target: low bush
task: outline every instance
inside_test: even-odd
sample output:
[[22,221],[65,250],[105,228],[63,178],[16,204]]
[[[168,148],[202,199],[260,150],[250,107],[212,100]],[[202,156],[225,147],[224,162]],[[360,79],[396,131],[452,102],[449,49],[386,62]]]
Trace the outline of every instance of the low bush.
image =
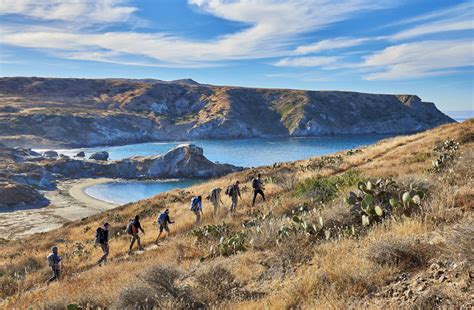
[[371,246],[368,251],[368,258],[379,265],[384,266],[395,266],[400,268],[403,270],[418,268],[426,265],[432,253],[434,253],[434,249],[430,245],[422,243],[418,243],[413,240],[393,239],[387,239],[376,243]]
[[143,283],[127,288],[120,294],[117,307],[127,309],[201,309],[205,308],[205,304],[195,298],[192,289],[180,282],[182,275],[180,271],[173,267],[159,266],[148,269],[141,277]]
[[216,304],[222,301],[231,299],[236,289],[241,285],[236,280],[233,274],[226,269],[221,266],[216,266],[218,267],[208,269],[197,276],[197,282],[200,288],[200,290],[205,299],[208,304]]

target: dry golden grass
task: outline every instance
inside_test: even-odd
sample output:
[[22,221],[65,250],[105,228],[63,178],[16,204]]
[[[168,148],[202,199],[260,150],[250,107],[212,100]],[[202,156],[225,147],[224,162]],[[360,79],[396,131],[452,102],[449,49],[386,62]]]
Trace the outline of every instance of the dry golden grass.
[[[262,167],[258,169],[265,177],[267,202],[257,207],[265,213],[272,212],[275,218],[262,226],[263,233],[253,235],[254,241],[245,252],[229,256],[208,257],[208,245],[197,244],[189,232],[193,229],[194,217],[188,210],[189,198],[196,193],[206,195],[214,186],[223,188],[238,179],[243,183],[243,200],[234,218],[223,214],[218,218],[212,218],[212,206],[205,205],[204,225],[228,222],[233,233],[240,231],[242,222],[250,218],[251,179],[257,170],[244,171],[192,187],[184,191],[178,190],[163,194],[79,221],[66,224],[60,229],[0,245],[0,271],[21,270],[13,281],[4,280],[14,278],[3,274],[0,278],[2,287],[1,298],[6,298],[0,306],[6,309],[45,308],[63,308],[66,304],[74,302],[99,306],[119,307],[118,302],[125,289],[143,284],[141,279],[146,271],[153,266],[175,266],[182,275],[180,283],[198,291],[200,275],[217,269],[224,268],[238,283],[238,289],[224,300],[217,300],[218,293],[206,292],[207,303],[217,308],[248,309],[281,309],[298,307],[312,309],[342,309],[348,306],[364,308],[399,307],[381,298],[371,299],[367,297],[390,284],[401,272],[424,273],[429,259],[452,253],[459,253],[460,257],[468,257],[473,254],[453,245],[454,236],[467,229],[460,224],[472,222],[473,198],[472,170],[474,121],[443,126],[427,132],[387,140],[365,148],[359,153],[349,156],[341,152],[343,163],[318,169],[309,169],[319,158],[283,164],[277,167]],[[342,237],[338,239],[309,241],[299,236],[291,237],[278,244],[273,239],[284,219],[280,216],[305,203],[310,203],[307,199],[294,196],[292,189],[296,181],[312,177],[339,174],[349,169],[357,169],[365,178],[394,176],[404,183],[412,181],[429,183],[431,189],[422,213],[418,216],[385,222],[370,229],[358,238]],[[434,155],[430,152],[435,144],[449,138],[462,141],[461,156],[453,173],[447,173],[443,179],[426,172]],[[130,257],[126,255],[129,239],[123,233],[126,222],[136,214],[140,214],[146,234],[141,236],[142,244],[151,248],[142,254]],[[102,267],[94,266],[102,251],[93,244],[94,231],[104,220],[112,224],[109,263]],[[64,259],[63,280],[47,287],[43,284],[50,275],[44,261],[51,245],[58,245]],[[347,224],[348,212],[341,197],[348,191],[341,190],[338,197],[320,212],[325,222],[335,226]],[[151,246],[157,235],[156,217],[163,208],[169,208],[175,224],[170,226],[173,233],[156,248]],[[441,286],[439,289],[462,300],[468,293]],[[464,239],[464,247],[473,246],[472,239]],[[386,255],[376,254],[374,249],[385,249]],[[226,210],[230,202],[227,197],[223,197]],[[420,257],[428,251],[433,251],[429,257]],[[441,232],[452,232],[445,237]]]

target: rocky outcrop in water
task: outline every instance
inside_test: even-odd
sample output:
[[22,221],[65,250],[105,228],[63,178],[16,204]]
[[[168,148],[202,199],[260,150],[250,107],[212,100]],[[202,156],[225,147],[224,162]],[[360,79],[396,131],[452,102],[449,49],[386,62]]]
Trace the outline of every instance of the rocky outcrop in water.
[[61,79],[32,77],[28,78],[0,78],[0,141],[11,146],[37,147],[41,148],[63,146],[86,146],[120,144],[167,140],[286,136],[312,136],[342,134],[388,133],[406,133],[424,130],[453,121],[437,109],[433,103],[425,102],[415,95],[391,95],[336,91],[314,91],[279,89],[265,89],[204,85],[191,80],[168,82],[150,79],[141,80],[119,79]]
[[94,161],[69,159],[52,161],[45,166],[48,171],[66,178],[76,178],[101,177],[131,179],[179,178],[208,178],[221,176],[233,172],[242,170],[242,168],[231,165],[214,163],[208,160],[203,154],[203,149],[194,145],[180,145],[163,155],[140,157],[134,157],[105,163]]
[[89,157],[89,159],[103,161],[107,161],[109,157],[109,156],[108,152],[104,151],[100,151],[102,152],[97,152],[93,154]]

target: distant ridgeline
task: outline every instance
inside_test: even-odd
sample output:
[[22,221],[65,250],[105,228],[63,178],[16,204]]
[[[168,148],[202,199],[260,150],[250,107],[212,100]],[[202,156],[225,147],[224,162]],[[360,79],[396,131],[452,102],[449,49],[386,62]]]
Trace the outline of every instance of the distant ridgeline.
[[312,136],[342,134],[385,133],[408,133],[428,129],[453,120],[438,110],[433,103],[423,102],[419,97],[412,95],[389,95],[334,91],[314,91],[279,89],[265,89],[204,85],[189,79],[168,82],[150,79],[137,80],[123,79],[66,79],[27,77],[0,78],[0,142],[10,146],[38,147],[85,146],[171,140],[287,136]]

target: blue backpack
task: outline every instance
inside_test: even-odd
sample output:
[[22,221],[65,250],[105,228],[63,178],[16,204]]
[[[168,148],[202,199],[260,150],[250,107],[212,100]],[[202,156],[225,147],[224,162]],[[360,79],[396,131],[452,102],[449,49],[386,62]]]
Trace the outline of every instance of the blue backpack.
[[160,214],[158,219],[157,222],[159,224],[163,224],[166,220],[167,214],[163,212],[163,213]]
[[198,205],[199,201],[198,197],[193,197],[191,201],[190,210],[195,212],[196,211],[198,210]]

